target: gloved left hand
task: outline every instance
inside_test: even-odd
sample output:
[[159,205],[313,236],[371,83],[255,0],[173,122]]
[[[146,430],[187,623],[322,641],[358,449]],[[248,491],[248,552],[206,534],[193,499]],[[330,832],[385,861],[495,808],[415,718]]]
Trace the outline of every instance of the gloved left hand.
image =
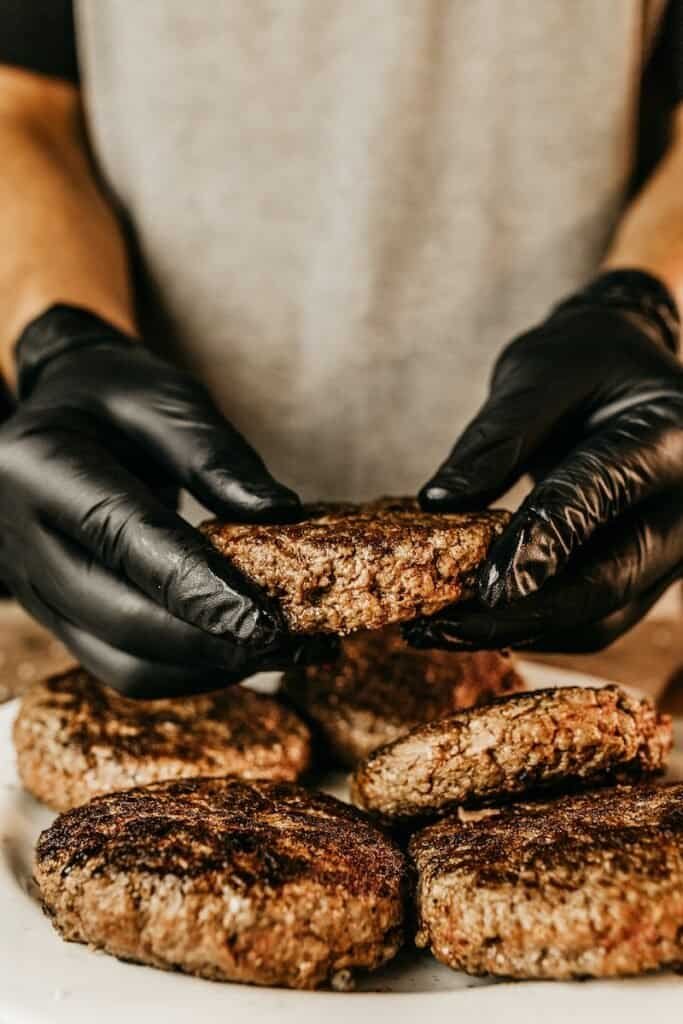
[[414,645],[465,648],[512,646],[550,650],[594,650],[606,645],[637,621],[683,570],[683,369],[675,354],[680,326],[675,303],[660,281],[640,271],[612,271],[557,307],[543,324],[510,343],[496,362],[488,400],[463,434],[446,461],[419,494],[423,507],[433,511],[456,511],[481,507],[500,496],[523,472],[531,472],[536,485],[492,549],[477,578],[477,600],[408,625],[406,635]]
[[180,696],[223,687],[258,671],[333,657],[336,648],[327,638],[292,635],[273,600],[213,549],[208,540],[175,513],[175,495],[183,485],[211,511],[232,521],[269,522],[298,519],[303,509],[297,496],[273,478],[259,456],[214,406],[207,390],[189,375],[88,310],[56,304],[29,324],[16,345],[19,405],[0,431],[0,575],[26,610],[55,633],[90,673],[128,696],[150,698]]

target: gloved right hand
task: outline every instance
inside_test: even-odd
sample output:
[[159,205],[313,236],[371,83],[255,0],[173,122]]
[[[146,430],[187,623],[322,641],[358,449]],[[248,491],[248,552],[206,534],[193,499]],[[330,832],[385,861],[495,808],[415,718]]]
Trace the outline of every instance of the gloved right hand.
[[175,512],[175,494],[182,485],[215,514],[230,520],[265,522],[297,518],[302,508],[297,495],[273,479],[260,458],[234,428],[221,417],[202,385],[97,317],[76,307],[54,306],[27,327],[17,345],[18,408],[0,429],[0,574],[21,604],[60,638],[84,666],[100,679],[133,696],[164,696],[216,688],[260,670],[330,655],[329,645],[320,638],[295,638],[287,633],[281,615],[258,587],[245,579]]

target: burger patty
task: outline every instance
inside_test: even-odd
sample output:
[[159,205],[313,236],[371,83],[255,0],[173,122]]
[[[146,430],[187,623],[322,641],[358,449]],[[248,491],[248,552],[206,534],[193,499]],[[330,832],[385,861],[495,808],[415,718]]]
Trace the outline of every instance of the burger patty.
[[274,699],[237,686],[209,694],[169,700],[142,701],[128,699],[100,683],[82,669],[74,669],[35,685],[23,699],[13,732],[19,773],[25,787],[42,802],[57,810],[66,810],[98,795],[159,780],[202,775],[294,780],[310,765],[310,731],[295,713]]
[[343,635],[359,629],[374,629],[434,612],[462,598],[474,571],[484,559],[491,544],[509,520],[509,514],[498,510],[464,514],[433,514],[421,511],[415,499],[383,499],[366,505],[324,505],[308,507],[304,521],[285,525],[237,524],[212,521],[201,527],[211,543],[247,576],[262,586],[279,604],[290,630],[299,633],[325,632]]
[[632,975],[683,963],[683,784],[624,786],[561,798],[549,804],[517,805],[481,820],[463,823],[454,818],[445,819],[413,836],[409,847],[418,872],[418,946],[428,946],[441,962],[474,975],[491,974],[516,978],[555,979]]
[[119,957],[159,967],[180,969],[206,978],[311,989],[354,968],[374,969],[393,957],[403,942],[406,863],[401,850],[352,808],[328,796],[285,783],[200,778],[162,782],[98,798],[63,815],[39,837],[34,872],[45,908],[65,940],[89,943]]
[[285,674],[283,683],[286,693],[321,734],[328,749],[342,765],[354,767],[378,747],[392,741],[420,724],[444,717],[458,710],[487,702],[495,697],[522,689],[524,684],[508,656],[495,652],[458,653],[440,650],[415,650],[402,641],[398,627],[378,631],[357,633],[344,641],[339,661],[331,665],[318,665],[292,669]]
[[587,786],[623,777],[638,776],[663,770],[672,744],[671,717],[658,715],[650,701],[631,698],[615,686],[600,688],[559,688],[511,695],[479,708],[463,711],[416,729],[374,752],[358,769],[351,784],[355,804],[390,819],[406,819],[443,813],[459,805],[490,803],[552,787]]

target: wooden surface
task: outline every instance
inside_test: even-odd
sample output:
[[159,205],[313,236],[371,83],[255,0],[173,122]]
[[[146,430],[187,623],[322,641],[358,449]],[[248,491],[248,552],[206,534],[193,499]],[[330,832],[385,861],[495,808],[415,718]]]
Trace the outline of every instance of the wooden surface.
[[[679,603],[670,601],[663,611],[641,623],[608,649],[597,654],[577,656],[537,656],[535,660],[583,671],[637,687],[658,699],[665,709],[683,713],[683,620]],[[0,703],[20,694],[37,679],[67,667],[72,661],[65,649],[11,601],[0,601]]]
[[2,600],[0,604],[0,704],[20,694],[34,681],[54,672],[59,672],[73,662],[71,657],[61,644],[28,616],[14,602]]
[[632,686],[649,694],[663,706],[675,698],[675,692],[681,689],[680,698],[683,709],[683,623],[673,618],[656,618],[643,621],[610,647],[603,651],[589,655],[544,655],[531,656],[534,660],[587,673]]

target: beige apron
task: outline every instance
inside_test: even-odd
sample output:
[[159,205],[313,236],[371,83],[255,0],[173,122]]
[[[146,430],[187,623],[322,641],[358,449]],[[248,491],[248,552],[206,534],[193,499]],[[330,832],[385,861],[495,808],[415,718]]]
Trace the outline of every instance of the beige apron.
[[308,497],[356,497],[413,491],[431,474],[484,396],[490,366],[503,345],[596,270],[620,210],[631,166],[640,74],[663,5],[632,0],[185,0],[81,0],[79,42],[92,140],[102,172],[132,220],[155,299],[172,329],[155,340],[178,354],[204,379],[227,416],[249,437],[278,476]]

